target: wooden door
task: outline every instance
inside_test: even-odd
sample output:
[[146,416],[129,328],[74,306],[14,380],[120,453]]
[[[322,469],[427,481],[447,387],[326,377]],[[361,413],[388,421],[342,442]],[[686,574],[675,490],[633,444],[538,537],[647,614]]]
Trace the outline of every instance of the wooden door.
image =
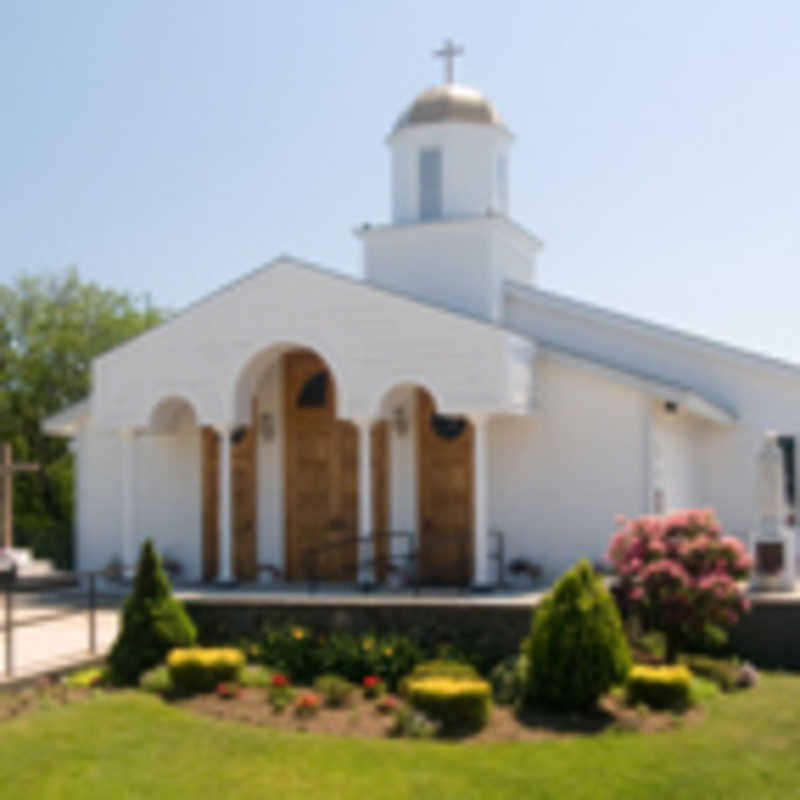
[[311,351],[294,351],[284,355],[285,489],[287,576],[294,581],[312,577],[306,554],[309,548],[318,548],[336,541],[345,543],[319,550],[315,563],[315,577],[326,580],[354,581],[356,576],[357,558],[358,506],[357,431],[354,425],[335,418],[335,386],[332,376],[322,360]]
[[219,443],[216,431],[211,426],[204,426],[201,433],[202,451],[202,576],[204,581],[210,581],[216,579],[218,572],[218,471]]
[[232,438],[231,456],[233,567],[236,580],[249,581],[256,580],[258,576],[257,563],[256,482],[256,435],[257,399],[253,398],[251,405],[251,424],[235,431]]
[[474,432],[471,423],[464,418],[442,417],[435,414],[432,400],[426,391],[417,391],[418,470],[420,577],[424,583],[465,585],[472,577],[473,529],[473,462]]
[[372,496],[374,553],[376,561],[375,577],[378,582],[383,582],[386,577],[386,568],[392,545],[388,536],[390,528],[389,517],[389,482],[388,423],[384,420],[378,420],[371,429],[371,462]]

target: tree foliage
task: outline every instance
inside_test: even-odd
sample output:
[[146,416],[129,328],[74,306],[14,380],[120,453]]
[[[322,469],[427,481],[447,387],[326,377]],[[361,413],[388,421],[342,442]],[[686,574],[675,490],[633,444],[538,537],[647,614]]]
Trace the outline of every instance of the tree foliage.
[[32,546],[38,555],[54,558],[62,567],[71,564],[72,489],[73,479],[72,458],[65,441],[44,435],[39,426],[43,418],[84,398],[90,390],[90,363],[93,358],[159,322],[164,314],[151,306],[148,300],[81,281],[75,269],[56,276],[22,276],[11,285],[0,285],[0,441],[12,441],[15,458],[36,461],[42,465],[41,472],[17,477],[15,481],[15,542]]
[[673,513],[664,517],[648,516],[624,522],[611,540],[608,556],[620,581],[620,593],[631,612],[638,617],[645,628],[663,632],[667,640],[667,660],[675,661],[679,647],[699,638],[706,626],[713,625],[725,630],[735,624],[747,607],[747,600],[739,583],[749,575],[751,560],[738,540],[724,534],[712,510],[688,510]]
[[172,595],[170,584],[150,539],[143,543],[132,593],[126,598],[123,609],[121,630],[109,654],[108,662],[112,682],[118,685],[133,685],[137,683],[141,674],[162,662],[172,648],[190,646],[196,641],[196,629],[181,602]]
[[582,560],[562,575],[534,613],[532,632],[526,646],[529,664],[525,698],[530,702],[561,709],[585,709],[591,707],[610,686],[625,679],[631,664],[630,652],[617,607],[610,593],[586,560]]

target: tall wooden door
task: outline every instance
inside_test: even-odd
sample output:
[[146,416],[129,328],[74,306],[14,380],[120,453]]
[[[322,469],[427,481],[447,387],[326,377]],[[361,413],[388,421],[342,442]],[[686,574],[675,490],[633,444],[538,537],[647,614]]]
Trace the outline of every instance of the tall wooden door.
[[[321,359],[311,351],[294,351],[284,355],[285,493],[287,576],[294,581],[314,577],[334,581],[355,581],[357,558],[358,507],[357,430],[353,424],[335,418],[335,385],[331,374]],[[309,574],[310,565],[306,555],[309,548],[319,548],[314,566],[315,575]],[[322,547],[335,542],[346,542],[335,546]]]
[[470,421],[459,417],[445,417],[435,414],[433,402],[429,394],[421,389],[417,391],[418,471],[420,578],[425,583],[465,585],[472,577],[473,531],[473,462],[474,432]]
[[218,469],[219,447],[218,437],[214,429],[209,426],[204,426],[201,433],[202,451],[202,576],[204,581],[210,581],[216,579],[218,572]]
[[386,577],[386,569],[391,551],[391,542],[388,536],[390,530],[389,513],[389,432],[388,423],[384,420],[378,420],[371,429],[371,458],[372,502],[373,517],[372,526],[374,545],[374,553],[376,561],[375,575],[377,582],[383,582]]

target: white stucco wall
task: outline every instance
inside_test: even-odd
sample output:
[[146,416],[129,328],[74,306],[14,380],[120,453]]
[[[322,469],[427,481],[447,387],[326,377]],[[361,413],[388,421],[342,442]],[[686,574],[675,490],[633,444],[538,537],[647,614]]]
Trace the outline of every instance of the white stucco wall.
[[514,287],[506,294],[506,321],[509,327],[540,341],[580,355],[690,389],[706,399],[732,412],[736,419],[731,425],[708,425],[703,436],[704,477],[690,493],[685,486],[680,491],[686,497],[706,497],[705,504],[713,506],[727,530],[743,538],[753,529],[756,497],[756,464],[765,431],[772,429],[790,436],[800,430],[800,369],[759,355],[746,353],[724,345],[610,312],[536,289]]
[[181,580],[199,580],[202,572],[201,556],[202,540],[201,505],[201,439],[199,429],[193,427],[174,433],[140,435],[136,440],[136,553],[146,538],[152,539],[157,551],[178,561],[182,568]]
[[659,403],[653,403],[652,416],[653,423],[652,446],[653,491],[661,494],[664,511],[707,506],[710,501],[707,484],[706,433],[710,425],[693,417],[685,412],[670,413]]
[[327,361],[337,381],[339,417],[372,418],[383,394],[396,384],[411,380],[431,388],[442,409],[453,412],[515,410],[519,399],[510,395],[508,361],[510,348],[516,351],[525,340],[498,327],[408,300],[355,281],[291,262],[280,261],[196,305],[178,317],[97,359],[93,365],[93,390],[91,400],[91,425],[106,429],[147,425],[153,408],[163,397],[183,397],[193,406],[200,424],[243,423],[250,417],[249,399],[254,385],[237,392],[251,378],[261,378],[260,357],[273,360],[267,349],[289,343],[314,349]]
[[[169,555],[181,564],[183,580],[199,580],[201,575],[201,515],[200,432],[192,427],[173,434],[151,434],[137,436],[135,442],[135,553],[147,537],[152,538],[159,553]],[[121,510],[122,448],[117,433],[86,429],[78,437],[78,467],[80,477],[77,485],[76,566],[81,570],[105,568],[112,560],[122,558]]]
[[119,437],[113,433],[83,429],[77,438],[77,464],[78,480],[76,484],[77,522],[75,537],[75,563],[78,570],[91,570],[104,568],[114,559],[121,559],[121,516],[120,469],[121,447]]
[[508,198],[499,192],[497,160],[501,156],[507,156],[512,137],[502,128],[481,124],[458,122],[417,125],[403,129],[389,139],[392,156],[392,213],[394,222],[405,223],[419,220],[419,152],[424,149],[439,149],[442,157],[442,205],[443,217],[450,218],[485,215],[489,210],[504,214],[508,213]]
[[489,426],[490,527],[505,532],[507,560],[522,556],[542,565],[549,577],[555,576],[582,555],[594,560],[604,554],[618,514],[636,515],[644,510],[646,494],[645,464],[647,459],[645,429],[648,424],[649,399],[639,391],[554,362],[544,362],[540,369],[540,415],[532,419],[506,417],[493,419]]
[[387,289],[439,304],[446,308],[488,319],[492,319],[493,301],[497,294],[492,267],[492,235],[485,225],[474,225],[458,223],[432,223],[386,229],[375,235],[364,235],[364,274],[368,280]]

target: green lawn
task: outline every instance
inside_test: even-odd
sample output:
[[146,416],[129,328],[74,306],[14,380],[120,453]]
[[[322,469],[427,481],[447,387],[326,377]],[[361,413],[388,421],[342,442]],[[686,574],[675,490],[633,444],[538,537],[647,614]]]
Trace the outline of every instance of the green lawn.
[[328,738],[284,733],[196,716],[139,693],[101,693],[85,702],[44,710],[0,723],[0,784],[3,800],[160,798],[293,798],[338,800],[348,798],[559,798],[633,798],[722,798],[783,799],[800,796],[800,675],[766,675],[759,689],[714,699],[707,720],[695,727],[648,735],[608,732],[589,738],[486,745]]

